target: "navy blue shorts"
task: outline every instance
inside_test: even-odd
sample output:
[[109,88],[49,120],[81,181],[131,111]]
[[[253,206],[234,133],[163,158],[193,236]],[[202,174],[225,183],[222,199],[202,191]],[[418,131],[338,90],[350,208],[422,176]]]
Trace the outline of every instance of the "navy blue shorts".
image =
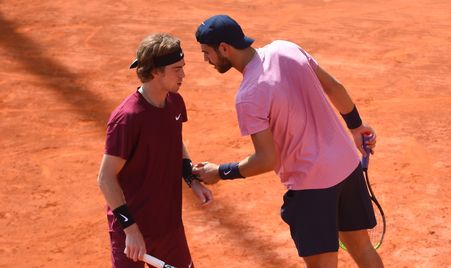
[[290,227],[291,236],[296,246],[299,256],[304,257],[329,252],[334,252],[338,251],[339,244],[338,231],[352,231],[373,228],[376,224],[375,216],[361,166],[360,164],[345,180],[332,187],[324,189],[300,190],[288,190],[283,197],[284,202],[281,208],[281,217]]

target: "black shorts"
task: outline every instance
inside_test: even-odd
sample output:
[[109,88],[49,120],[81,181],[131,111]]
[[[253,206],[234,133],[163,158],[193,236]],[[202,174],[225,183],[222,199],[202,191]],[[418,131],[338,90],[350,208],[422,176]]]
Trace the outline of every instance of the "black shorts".
[[300,190],[288,190],[283,197],[284,202],[281,208],[281,218],[289,225],[292,238],[294,240],[299,256],[304,257],[329,252],[333,252],[338,251],[338,231],[352,231],[373,228],[376,224],[375,216],[361,166],[360,164],[345,180],[332,187],[324,189]]

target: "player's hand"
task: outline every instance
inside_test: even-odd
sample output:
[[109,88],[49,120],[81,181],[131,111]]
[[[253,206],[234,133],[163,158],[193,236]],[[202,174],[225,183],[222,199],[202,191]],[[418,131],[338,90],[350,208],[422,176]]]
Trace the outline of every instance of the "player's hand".
[[193,168],[193,174],[197,175],[201,181],[202,181],[206,184],[213,184],[217,183],[220,179],[218,171],[219,167],[219,165],[213,163],[207,162],[203,162],[196,164]]
[[136,223],[124,229],[126,236],[126,237],[124,253],[129,258],[135,261],[141,260],[142,262],[145,252],[146,254],[146,247],[143,236],[142,235],[139,229],[137,224]]
[[368,136],[372,136],[371,137],[366,143],[366,147],[370,150],[371,154],[374,154],[374,149],[376,145],[376,135],[375,131],[371,127],[364,124],[363,123],[360,127],[351,130],[352,135],[357,148],[361,152],[364,157],[367,157],[367,153],[365,151],[363,147],[363,140],[362,135]]
[[199,180],[193,180],[191,186],[191,188],[195,194],[202,203],[202,205],[206,205],[209,204],[213,200],[213,196],[211,191],[203,185],[202,184]]

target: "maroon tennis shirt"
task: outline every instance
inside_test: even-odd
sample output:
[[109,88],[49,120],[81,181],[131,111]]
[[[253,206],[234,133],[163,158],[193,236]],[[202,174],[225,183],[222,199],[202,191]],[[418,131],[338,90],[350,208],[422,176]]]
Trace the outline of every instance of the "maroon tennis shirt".
[[[117,176],[130,211],[144,236],[150,238],[158,238],[180,227],[182,223],[181,208],[182,202],[181,173],[183,151],[182,150],[182,122],[187,121],[186,107],[181,96],[175,93],[167,93],[165,108],[158,108],[147,102],[139,92],[135,92],[126,98],[112,113],[108,123],[105,150],[105,154],[121,157],[126,160],[126,164]],[[108,207],[108,217],[110,231],[120,231],[121,227]]]

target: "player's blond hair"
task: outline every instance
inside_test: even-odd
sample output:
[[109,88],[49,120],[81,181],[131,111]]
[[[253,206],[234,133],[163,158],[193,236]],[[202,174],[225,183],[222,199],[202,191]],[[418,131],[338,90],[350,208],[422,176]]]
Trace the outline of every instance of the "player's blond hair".
[[164,67],[155,67],[154,61],[156,57],[163,56],[174,52],[181,49],[180,46],[180,40],[172,35],[165,33],[155,33],[144,38],[141,42],[137,50],[137,55],[138,65],[136,69],[137,75],[141,81],[143,83],[153,79],[152,71],[156,70],[164,71]]

